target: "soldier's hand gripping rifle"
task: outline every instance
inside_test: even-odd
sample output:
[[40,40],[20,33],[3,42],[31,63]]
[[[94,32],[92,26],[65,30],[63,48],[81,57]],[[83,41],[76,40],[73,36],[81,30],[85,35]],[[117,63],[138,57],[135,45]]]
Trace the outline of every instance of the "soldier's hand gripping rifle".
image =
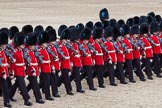
[[147,37],[148,41],[154,46],[156,46],[155,42],[151,39],[152,38]]
[[125,43],[124,43],[120,41],[122,47],[125,51],[125,53],[126,53],[130,52],[128,50],[128,48]]
[[75,56],[76,54],[77,56],[77,52],[76,51],[70,43],[69,40],[66,44],[66,46],[67,48],[72,50]]
[[139,39],[138,38],[137,42],[140,47],[141,45],[141,47],[144,52],[145,48],[144,43]]
[[0,60],[0,68],[2,65],[2,60],[3,60],[5,59],[1,57]]
[[14,63],[15,60],[13,56],[14,54],[9,52],[8,49],[5,49],[5,53],[7,57],[8,56],[10,59],[10,63]]
[[43,56],[39,54],[41,53],[38,52],[38,48],[39,47],[35,46],[34,53],[37,58],[38,58],[40,63],[42,64],[43,62]]
[[89,43],[87,45],[90,50],[91,50],[94,55],[98,54],[97,53],[93,46]]
[[103,50],[107,53],[108,53],[107,45],[106,47],[103,42],[99,42],[100,45]]
[[65,56],[63,52],[61,50],[59,46],[58,42],[56,42],[55,47],[59,55],[60,54],[62,56],[62,60],[65,60]]
[[83,46],[80,42],[76,41],[75,41],[78,45],[79,51],[80,49],[83,53],[83,56],[87,56],[88,54],[87,55],[86,50],[87,49],[83,48]]
[[134,42],[132,38],[129,38],[131,44],[135,49],[136,51],[138,49],[138,45],[135,43]]
[[46,49],[48,53],[52,55],[53,59],[56,60],[57,59],[56,56],[52,50],[51,52],[51,50],[48,46]]
[[116,42],[112,41],[114,42],[112,42],[114,47],[117,51],[117,53],[120,53],[120,49],[119,48],[116,44]]

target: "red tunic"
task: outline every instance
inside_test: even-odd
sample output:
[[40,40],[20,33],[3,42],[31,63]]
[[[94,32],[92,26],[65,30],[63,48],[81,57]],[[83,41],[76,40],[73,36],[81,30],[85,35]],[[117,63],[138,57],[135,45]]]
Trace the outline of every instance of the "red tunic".
[[13,74],[16,76],[25,76],[26,75],[25,70],[25,63],[23,55],[23,53],[22,49],[15,49],[14,55],[14,59],[16,60],[14,64],[13,62],[14,66],[14,70],[11,71],[15,73]]
[[71,42],[72,47],[77,51],[77,53],[75,56],[73,51],[69,49],[70,59],[73,64],[73,66],[78,67],[82,67],[81,55],[79,50],[78,45],[77,43]]
[[124,38],[122,42],[125,43],[128,48],[128,50],[129,52],[125,54],[125,58],[129,60],[133,60],[133,51],[132,46],[130,42],[127,38]]
[[37,58],[35,56],[33,51],[29,49],[28,48],[27,54],[28,53],[29,58],[30,56],[30,64],[27,69],[27,75],[30,76],[34,76],[32,75],[33,71],[32,73],[33,69],[36,74],[36,76],[40,75],[38,73],[38,65]]
[[66,59],[64,60],[63,60],[61,55],[59,53],[59,57],[61,62],[61,69],[71,69],[70,60],[70,58],[68,50],[65,45],[64,46],[61,42],[60,47],[60,49],[63,53]]
[[87,45],[83,43],[82,44],[84,49],[86,49],[86,51],[87,55],[85,57],[84,54],[81,50],[82,60],[82,65],[85,66],[83,65],[88,66],[92,66],[93,62],[92,64],[92,57]]
[[104,60],[107,61],[109,59],[113,60],[111,61],[115,63],[116,62],[117,62],[116,52],[112,42],[111,41],[107,41],[103,44],[105,44],[105,46],[107,46],[108,53],[105,53],[104,56]]
[[[140,59],[140,52],[141,50],[139,45],[138,48],[139,49],[134,49],[133,51],[133,55],[134,59]],[[137,43],[137,39],[135,38],[133,38],[133,42],[136,43]]]
[[101,48],[99,43],[94,42],[93,45],[93,46],[97,52],[96,56],[95,54],[94,56],[95,64],[98,65],[104,65],[103,54],[102,48]]
[[4,50],[0,49],[0,57],[2,60],[1,59],[2,65],[0,67],[0,78],[3,77],[3,76],[5,73],[7,77],[8,75],[8,65],[6,56],[4,52]]
[[53,58],[52,54],[48,54],[50,55],[51,62],[51,66],[54,66],[55,70],[59,71],[60,69],[59,59],[58,54],[55,47],[51,45],[47,46],[49,47],[52,52],[53,52],[56,57],[55,56],[56,59]]
[[117,55],[117,61],[119,62],[123,62],[121,63],[125,62],[125,56],[124,51],[120,43],[121,42],[116,42],[116,44],[118,47],[120,51],[121,52],[119,52],[115,55]]
[[48,53],[45,48],[41,47],[39,47],[38,52],[39,52],[43,59],[43,63],[41,64],[40,65],[41,72],[46,73],[51,73],[51,64],[50,66],[51,61]]
[[142,37],[141,36],[141,40],[144,44],[145,49],[142,53],[146,55],[146,58],[152,58],[153,57],[153,53],[151,44],[150,43],[147,39],[148,38]]
[[154,46],[152,43],[153,54],[161,54],[162,52],[160,44],[159,39],[157,36],[153,35],[151,35],[150,38],[152,39],[155,44]]

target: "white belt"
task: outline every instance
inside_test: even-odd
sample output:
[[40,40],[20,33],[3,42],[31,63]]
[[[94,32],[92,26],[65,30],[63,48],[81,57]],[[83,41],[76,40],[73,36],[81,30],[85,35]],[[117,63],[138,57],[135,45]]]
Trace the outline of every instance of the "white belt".
[[35,66],[39,65],[37,64],[39,63],[30,63],[30,65]]
[[91,55],[92,54],[88,54],[87,57],[90,57]]
[[102,53],[98,53],[95,55],[101,56],[104,54]]
[[151,46],[147,46],[149,47],[145,47],[145,49],[151,49],[153,47]]
[[70,56],[65,56],[65,59],[70,59]]
[[79,58],[80,56],[80,54],[78,54],[73,57]]
[[4,67],[8,66],[8,63],[4,63],[3,65],[2,63],[2,67]]
[[128,49],[128,51],[133,51],[133,49]]
[[25,66],[25,63],[17,63],[14,65],[19,66]]
[[108,51],[108,53],[115,53],[115,50],[111,50],[113,51]]
[[156,46],[160,46],[160,44],[155,44]]
[[45,61],[44,59],[43,62],[44,63],[50,63],[52,61],[49,60]]

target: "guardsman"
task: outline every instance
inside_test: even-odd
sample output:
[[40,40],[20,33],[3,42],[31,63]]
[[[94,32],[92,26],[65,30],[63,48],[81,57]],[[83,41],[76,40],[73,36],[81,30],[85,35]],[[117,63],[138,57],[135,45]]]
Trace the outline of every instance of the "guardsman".
[[158,22],[153,21],[152,23],[151,21],[150,27],[150,31],[151,35],[150,38],[152,41],[151,46],[152,44],[153,56],[154,70],[155,73],[157,77],[161,78],[162,76],[160,75],[161,71],[160,64],[160,56],[162,53],[162,51],[159,40],[159,39],[158,35],[157,37],[159,29]]
[[121,42],[122,38],[122,35],[119,29],[115,27],[114,30],[114,36],[113,34],[114,38],[115,41],[117,41],[113,43],[118,47],[115,47],[119,49],[116,49],[117,61],[116,67],[116,71],[115,71],[117,75],[118,79],[119,79],[121,84],[127,84],[126,80],[125,79],[124,67],[125,59],[125,51],[122,46],[120,42]]
[[80,38],[78,28],[74,27],[73,27],[69,29],[70,31],[70,35],[69,33],[70,39],[71,48],[69,50],[70,57],[73,68],[72,66],[72,72],[70,78],[71,81],[74,79],[76,86],[76,91],[80,93],[84,93],[85,92],[82,88],[81,81],[80,71],[82,67],[81,55],[79,49],[78,45],[77,43]]
[[[159,25],[159,35],[161,46],[162,49],[162,20]],[[162,55],[160,55],[160,62],[162,68]]]
[[32,89],[37,103],[44,104],[45,102],[42,98],[40,91],[39,85],[37,79],[39,75],[38,70],[38,64],[37,59],[34,54],[34,46],[35,46],[37,42],[37,38],[36,33],[35,35],[32,31],[31,33],[28,33],[25,38],[26,51],[25,49],[24,51],[25,59],[27,67],[26,72],[28,76],[29,84],[27,86],[27,90],[28,92]]
[[105,88],[104,84],[103,73],[104,62],[103,57],[103,53],[102,48],[107,48],[103,45],[105,44],[101,42],[100,38],[101,38],[103,33],[103,29],[101,28],[95,28],[93,31],[93,36],[94,42],[92,44],[95,49],[97,52],[94,56],[95,66],[96,72],[97,70],[98,83],[100,88]]
[[87,82],[90,90],[96,91],[97,90],[94,86],[93,77],[92,65],[93,66],[92,58],[90,50],[89,50],[87,45],[91,35],[91,30],[88,28],[84,28],[81,33],[80,36],[81,34],[82,45],[85,50],[85,52],[81,51],[81,55],[82,61],[83,69],[87,77]]
[[49,53],[51,61],[51,79],[52,93],[54,97],[60,97],[58,90],[57,84],[59,76],[58,75],[59,71],[60,73],[60,63],[57,51],[55,47],[56,41],[57,38],[55,29],[52,29],[48,31],[49,40],[48,43],[49,43],[47,47],[47,52]]
[[139,43],[140,45],[139,40],[140,42],[139,37],[140,32],[139,27],[138,25],[135,25],[131,27],[130,32],[130,33],[132,37],[130,37],[130,40],[134,50],[133,51],[133,58],[134,56],[133,64],[135,65],[133,65],[136,69],[136,73],[141,81],[145,81],[146,79],[145,80],[144,75],[141,68],[141,62],[140,64],[141,58],[141,49]]
[[114,65],[115,65],[117,61],[116,52],[112,42],[113,40],[113,28],[110,26],[109,26],[105,28],[104,31],[104,37],[106,40],[104,43],[104,44],[107,48],[108,52],[105,52],[104,57],[105,63],[108,69],[108,73],[110,82],[110,85],[115,86],[117,86],[116,82],[115,84],[115,80]]
[[16,33],[14,39],[14,43],[15,51],[13,56],[15,60],[14,65],[14,70],[12,70],[10,71],[14,73],[11,73],[16,77],[16,81],[14,85],[10,88],[10,98],[12,98],[15,94],[17,86],[18,88],[19,86],[19,88],[21,92],[21,94],[24,100],[24,105],[28,106],[32,106],[32,103],[29,101],[30,97],[27,91],[27,90],[24,78],[26,76],[25,69],[25,63],[23,55],[23,51],[22,50],[24,47],[24,36],[22,32],[18,32],[20,33]]
[[144,70],[148,78],[148,79],[153,80],[152,74],[151,65],[150,59],[152,59],[153,55],[152,47],[150,42],[149,42],[147,38],[148,38],[149,27],[147,23],[144,23],[140,25],[140,30],[141,38],[140,38],[142,42],[144,45],[144,47],[142,51],[142,58],[143,56],[142,62],[145,66],[145,70]]
[[43,81],[42,86],[45,94],[45,98],[48,100],[52,100],[51,101],[55,99],[51,96],[50,91],[50,85],[51,77],[50,79],[51,71],[51,62],[50,57],[46,49],[49,37],[48,38],[48,33],[44,31],[39,34],[38,35],[38,45],[40,45],[35,47],[39,47],[35,49],[35,55],[36,53],[39,55],[36,55],[38,59],[39,65],[39,71],[41,72],[40,79],[42,83]]
[[67,94],[70,95],[74,95],[74,93],[72,91],[72,87],[71,85],[69,73],[71,70],[70,57],[69,52],[66,46],[67,41],[69,38],[69,29],[64,29],[60,34],[60,43],[59,47],[62,53],[62,55],[60,52],[59,57],[61,64],[61,71],[62,75],[59,77],[61,78],[60,82],[63,82],[65,86]]
[[9,91],[7,81],[7,77],[9,76],[8,69],[8,65],[6,56],[4,50],[6,48],[6,44],[8,44],[8,34],[6,32],[2,31],[0,31],[0,83],[2,84],[0,84],[2,88],[2,90],[4,105],[6,107],[12,107],[11,103],[10,105],[9,95]]
[[125,66],[126,64],[126,68],[125,72],[126,70],[126,75],[128,75],[129,79],[130,82],[135,83],[136,82],[133,77],[133,63],[132,65],[133,59],[133,49],[129,39],[127,38],[130,38],[130,33],[129,35],[130,29],[128,25],[124,25],[122,29],[123,35],[124,36],[122,41],[127,47],[127,51],[125,55],[125,61],[126,59]]

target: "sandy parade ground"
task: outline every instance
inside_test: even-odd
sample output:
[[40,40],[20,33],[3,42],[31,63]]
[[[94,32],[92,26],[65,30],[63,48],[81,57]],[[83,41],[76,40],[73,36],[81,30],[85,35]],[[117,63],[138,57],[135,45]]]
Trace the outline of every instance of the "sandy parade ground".
[[[45,27],[51,25],[56,29],[62,24],[75,25],[81,22],[85,24],[86,22],[91,21],[99,21],[99,10],[105,7],[109,10],[110,18],[114,18],[118,20],[121,19],[126,19],[130,17],[134,17],[136,15],[140,16],[141,15],[146,15],[148,12],[153,11],[157,14],[162,15],[162,0],[0,0],[0,28],[5,27],[9,27],[13,25],[17,25],[20,29],[26,24],[31,24],[34,26],[41,24]],[[118,83],[118,87],[113,87],[109,85],[109,79],[105,79],[105,83],[106,87],[105,89],[98,88],[98,84],[95,78],[95,85],[98,90],[96,91],[90,91],[85,80],[82,81],[83,87],[87,93],[83,94],[76,93],[75,86],[74,82],[72,82],[73,88],[75,95],[71,96],[66,95],[64,86],[62,85],[59,89],[60,94],[62,98],[57,98],[53,101],[48,101],[43,105],[35,103],[35,99],[33,95],[32,91],[30,92],[31,100],[34,104],[31,108],[38,108],[42,107],[51,108],[162,108],[162,79],[154,77],[153,81],[148,80],[145,82],[141,82],[137,77],[136,79],[137,83],[134,84],[130,83],[127,85],[122,85]],[[20,108],[27,107],[22,104],[24,103],[22,98],[18,91],[15,96],[17,102],[12,104],[14,108]],[[3,101],[0,96],[0,108],[3,106]]]

